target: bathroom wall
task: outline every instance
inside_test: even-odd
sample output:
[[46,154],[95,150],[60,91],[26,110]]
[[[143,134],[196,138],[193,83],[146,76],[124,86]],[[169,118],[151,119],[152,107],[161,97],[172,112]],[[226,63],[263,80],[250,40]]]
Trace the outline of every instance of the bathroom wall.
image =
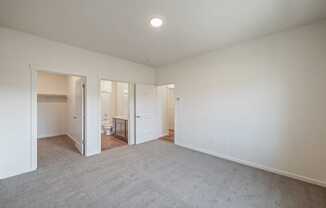
[[128,93],[128,83],[118,82],[115,83],[117,84],[116,91],[116,116],[128,116],[129,106]]
[[112,122],[112,117],[117,116],[128,116],[129,109],[128,88],[129,87],[128,83],[112,81],[102,80],[101,83],[101,108],[102,124],[105,122]]
[[62,75],[40,72],[38,73],[37,86],[38,97],[37,108],[37,125],[38,129],[37,135],[39,139],[42,138],[56,136],[66,134],[66,127],[67,123],[66,121],[67,105],[67,101],[66,97],[68,88],[67,85],[67,77]]
[[115,99],[116,95],[116,84],[110,81],[104,80],[102,80],[101,83],[101,109],[102,125],[105,121],[106,122],[112,123],[112,118],[115,114],[116,110],[116,103]]

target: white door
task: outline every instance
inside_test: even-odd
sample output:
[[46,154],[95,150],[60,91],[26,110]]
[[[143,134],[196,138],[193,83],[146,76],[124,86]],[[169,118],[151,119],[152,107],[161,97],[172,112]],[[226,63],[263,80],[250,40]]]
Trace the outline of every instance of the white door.
[[76,140],[76,146],[82,155],[84,155],[85,148],[84,145],[84,107],[85,91],[85,87],[84,82],[82,78],[80,78],[76,80],[75,85],[75,103],[74,122],[74,128],[75,132],[73,133],[76,135],[73,135]]
[[156,110],[157,110],[156,87],[155,85],[136,84],[136,103],[135,101],[136,109],[135,111],[136,115],[136,144],[138,144],[157,139]]

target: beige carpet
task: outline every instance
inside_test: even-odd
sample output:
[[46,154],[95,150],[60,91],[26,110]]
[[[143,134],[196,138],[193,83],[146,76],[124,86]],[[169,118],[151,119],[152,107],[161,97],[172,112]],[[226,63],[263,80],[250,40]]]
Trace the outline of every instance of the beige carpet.
[[0,208],[38,208],[71,207],[82,208],[91,207],[126,208],[170,208],[174,207],[187,208],[203,207],[208,208],[218,207],[225,208],[326,208],[326,192],[323,188],[237,164],[176,146],[172,143],[161,140],[134,146],[126,146],[103,152],[99,155],[86,158],[77,153],[72,144],[64,137],[49,139],[39,141],[39,167],[37,171],[0,181]]

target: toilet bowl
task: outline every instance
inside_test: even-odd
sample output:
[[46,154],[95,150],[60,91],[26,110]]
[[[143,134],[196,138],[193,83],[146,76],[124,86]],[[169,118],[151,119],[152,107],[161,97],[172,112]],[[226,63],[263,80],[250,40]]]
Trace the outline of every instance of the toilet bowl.
[[102,126],[103,132],[105,135],[112,135],[113,133],[113,129],[112,124],[108,123],[104,123]]

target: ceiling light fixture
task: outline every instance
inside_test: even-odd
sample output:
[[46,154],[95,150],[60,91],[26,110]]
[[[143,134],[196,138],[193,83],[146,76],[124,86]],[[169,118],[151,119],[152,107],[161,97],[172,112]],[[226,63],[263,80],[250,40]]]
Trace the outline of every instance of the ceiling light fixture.
[[161,18],[155,17],[151,19],[150,22],[151,26],[155,28],[160,28],[163,24],[163,20]]

